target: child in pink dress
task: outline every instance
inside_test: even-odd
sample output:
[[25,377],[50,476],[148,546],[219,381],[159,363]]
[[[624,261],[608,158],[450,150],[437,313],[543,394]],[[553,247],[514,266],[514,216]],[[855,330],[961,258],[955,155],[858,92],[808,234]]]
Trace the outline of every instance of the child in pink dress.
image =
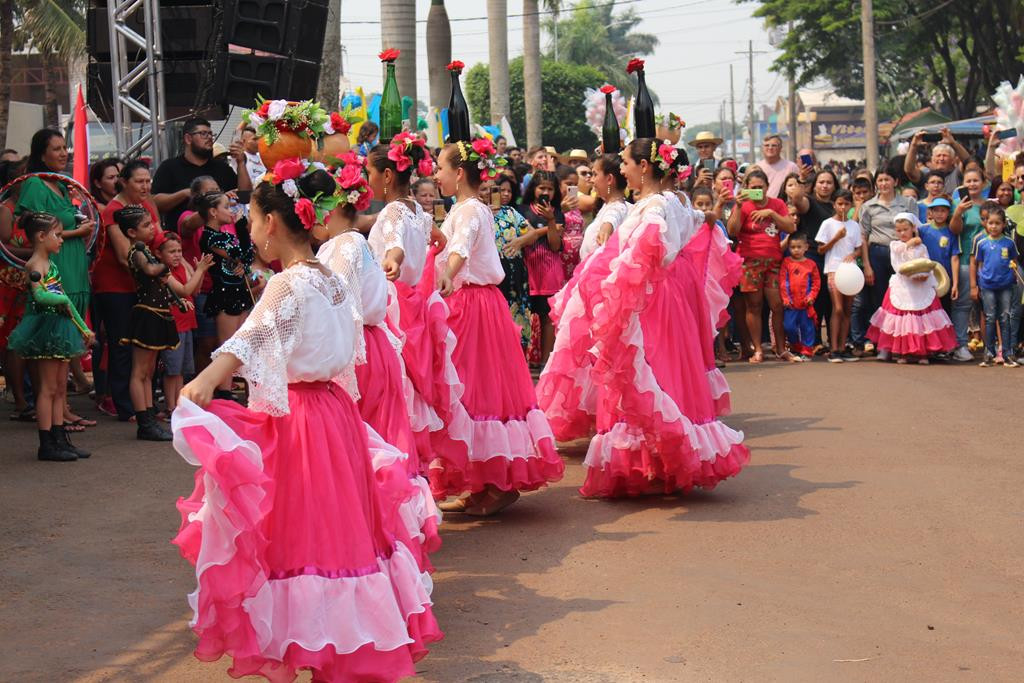
[[444,195],[454,195],[457,200],[441,228],[447,241],[435,264],[441,295],[446,296],[450,312],[448,322],[458,341],[452,358],[465,388],[462,401],[473,421],[468,465],[461,470],[444,461],[430,468],[431,483],[435,494],[470,494],[441,506],[441,510],[483,515],[492,514],[518,500],[520,490],[533,490],[561,477],[565,467],[555,450],[554,439],[547,420],[539,408],[530,375],[519,344],[519,333],[513,322],[505,299],[496,285],[505,277],[493,237],[493,217],[490,209],[475,197],[482,175],[492,176],[496,153],[491,141],[478,139],[470,143],[449,144],[442,152],[436,177]]
[[923,365],[929,364],[928,356],[935,353],[952,351],[957,346],[951,320],[943,309],[935,291],[936,281],[932,273],[902,275],[898,267],[912,260],[928,257],[927,248],[916,234],[918,220],[915,214],[901,213],[894,216],[893,223],[897,238],[890,243],[891,261],[894,273],[891,277],[882,304],[872,317],[867,335],[880,351],[888,351],[902,364],[912,360]]
[[[308,668],[316,681],[395,681],[415,674],[414,662],[425,655],[427,644],[442,637],[431,610],[430,579],[421,573],[393,501],[413,496],[401,455],[366,426],[353,399],[334,381],[350,366],[359,333],[343,280],[313,258],[309,230],[326,215],[325,198],[332,199],[337,185],[328,173],[296,159],[256,187],[251,206],[252,234],[264,260],[279,259],[285,268],[268,281],[264,294],[241,327],[218,349],[211,364],[184,388],[172,421],[175,448],[189,462],[199,466],[193,495],[178,502],[183,524],[174,542],[195,568],[198,587],[191,597],[197,659],[214,662],[226,653],[233,658],[230,676],[260,675],[275,681],[289,681]],[[218,384],[236,372],[247,379],[250,389],[248,409],[232,401],[210,400]]]

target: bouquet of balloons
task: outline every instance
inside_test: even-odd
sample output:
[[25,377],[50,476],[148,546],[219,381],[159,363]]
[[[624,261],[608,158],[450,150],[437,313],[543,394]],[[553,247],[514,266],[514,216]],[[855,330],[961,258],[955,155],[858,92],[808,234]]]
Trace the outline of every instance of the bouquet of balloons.
[[996,105],[997,125],[999,130],[1017,129],[1017,136],[1004,140],[997,150],[1001,156],[1008,157],[1024,149],[1020,136],[1024,133],[1024,76],[1021,76],[1015,89],[1009,82],[1003,81],[992,96]]

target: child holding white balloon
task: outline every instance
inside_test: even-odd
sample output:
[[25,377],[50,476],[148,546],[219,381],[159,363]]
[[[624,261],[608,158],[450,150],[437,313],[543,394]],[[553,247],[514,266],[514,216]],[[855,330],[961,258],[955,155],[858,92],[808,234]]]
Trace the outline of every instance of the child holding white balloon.
[[830,351],[828,361],[832,363],[851,362],[859,360],[845,344],[850,331],[852,305],[855,294],[845,294],[836,283],[836,274],[842,264],[855,262],[862,243],[862,235],[860,227],[856,221],[847,219],[848,213],[853,204],[853,197],[850,191],[840,190],[833,199],[834,216],[822,222],[815,239],[818,244],[818,253],[825,256],[824,265],[828,288],[832,303]]
[[922,365],[929,365],[928,355],[953,350],[956,346],[956,338],[950,317],[943,309],[936,294],[937,281],[931,270],[907,274],[900,273],[900,267],[914,260],[928,260],[927,248],[916,234],[918,223],[917,215],[903,212],[896,215],[893,222],[897,239],[890,244],[891,263],[894,271],[881,306],[872,317],[867,335],[880,351],[889,351],[901,365],[913,360]]

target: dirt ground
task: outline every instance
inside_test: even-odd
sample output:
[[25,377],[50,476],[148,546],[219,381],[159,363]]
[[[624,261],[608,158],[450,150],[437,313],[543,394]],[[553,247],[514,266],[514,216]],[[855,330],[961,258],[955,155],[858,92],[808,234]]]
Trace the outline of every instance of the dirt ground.
[[[836,366],[818,362],[801,366],[729,366],[734,412],[727,422],[745,431],[753,456],[750,468],[712,492],[630,501],[583,501],[578,495],[583,447],[564,449],[568,476],[555,487],[529,495],[496,520],[466,521],[449,515],[443,529],[444,546],[436,556],[435,612],[447,636],[418,667],[423,683],[750,681],[1021,680],[1024,675],[1024,551],[1021,494],[1024,484],[1015,408],[1024,370],[966,367],[899,367],[873,362]],[[193,470],[166,445],[142,445],[125,425],[106,422],[77,440],[95,453],[91,460],[67,464],[36,462],[34,428],[4,421],[0,433],[0,681],[224,681],[227,663],[201,664],[192,657],[186,597],[195,578],[169,541],[178,526],[174,500],[191,490]]]

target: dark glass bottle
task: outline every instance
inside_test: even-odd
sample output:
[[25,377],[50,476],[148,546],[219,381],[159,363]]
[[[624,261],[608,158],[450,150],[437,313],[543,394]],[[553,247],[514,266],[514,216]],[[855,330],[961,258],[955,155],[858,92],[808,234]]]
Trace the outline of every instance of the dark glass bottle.
[[395,73],[395,66],[394,62],[387,62],[386,67],[386,78],[380,104],[380,139],[382,143],[387,143],[396,135],[402,131],[402,104]]
[[644,70],[640,68],[637,72],[638,80],[638,86],[634,109],[635,131],[635,138],[656,138],[654,106],[646,85]]
[[460,71],[451,69],[450,74],[452,80],[450,100],[448,106],[448,130],[449,134],[446,142],[450,143],[461,141],[467,142],[471,140],[469,109],[460,86]]
[[614,109],[612,101],[612,93],[605,93],[605,105],[606,109],[602,127],[602,139],[604,152],[610,154],[614,154],[619,152],[621,143],[620,128]]

